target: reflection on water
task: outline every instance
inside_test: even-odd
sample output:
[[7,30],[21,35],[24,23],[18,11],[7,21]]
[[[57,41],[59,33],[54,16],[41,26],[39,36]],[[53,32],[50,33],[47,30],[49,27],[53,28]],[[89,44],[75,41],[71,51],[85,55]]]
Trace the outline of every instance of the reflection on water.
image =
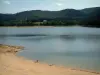
[[[23,56],[25,56],[24,57],[35,60],[37,59],[43,62],[51,63],[65,66],[70,67],[80,68],[87,69],[91,70],[100,71],[100,29],[86,28],[80,27],[76,27],[62,28],[57,27],[53,28],[3,28],[5,30],[7,30],[7,32],[4,31],[0,32],[0,43],[12,45],[20,45],[25,47],[25,50],[22,51],[17,54]],[[1,27],[0,30],[2,30],[2,28]]]

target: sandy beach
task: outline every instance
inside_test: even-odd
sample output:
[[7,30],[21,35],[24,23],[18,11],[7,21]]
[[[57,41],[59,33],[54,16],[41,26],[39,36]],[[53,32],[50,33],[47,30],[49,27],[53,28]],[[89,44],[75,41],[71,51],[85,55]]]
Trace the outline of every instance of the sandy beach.
[[40,61],[30,60],[28,60],[23,57],[16,56],[16,52],[21,51],[19,50],[24,49],[24,47],[18,46],[14,46],[4,45],[0,44],[0,75],[100,75],[100,73],[89,71],[77,69],[62,67],[50,64],[41,63]]

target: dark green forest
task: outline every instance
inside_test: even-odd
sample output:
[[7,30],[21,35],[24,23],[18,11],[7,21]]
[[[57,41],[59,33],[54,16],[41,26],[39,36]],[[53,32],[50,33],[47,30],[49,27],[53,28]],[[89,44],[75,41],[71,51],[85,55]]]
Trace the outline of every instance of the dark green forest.
[[25,11],[13,14],[6,14],[0,13],[0,26],[71,26],[76,25],[90,27],[100,27],[100,7],[95,7],[91,8],[87,8],[80,10],[70,9],[66,9],[58,11],[49,11],[35,10]]

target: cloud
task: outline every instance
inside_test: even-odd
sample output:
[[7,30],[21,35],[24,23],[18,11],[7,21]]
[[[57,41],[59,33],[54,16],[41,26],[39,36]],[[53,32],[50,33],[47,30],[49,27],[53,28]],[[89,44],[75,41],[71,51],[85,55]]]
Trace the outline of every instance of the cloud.
[[62,6],[64,4],[60,3],[56,3],[57,6]]
[[12,3],[9,1],[4,1],[4,3],[9,5],[10,4]]
[[22,10],[26,10],[26,8],[22,8]]
[[[26,11],[29,10],[28,8],[21,8],[22,11]],[[30,10],[32,10],[30,9]]]

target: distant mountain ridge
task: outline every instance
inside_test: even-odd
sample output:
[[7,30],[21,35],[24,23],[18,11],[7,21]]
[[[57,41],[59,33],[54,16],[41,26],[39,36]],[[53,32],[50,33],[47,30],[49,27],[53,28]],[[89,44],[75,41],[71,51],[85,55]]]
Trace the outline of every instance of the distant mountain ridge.
[[86,22],[87,19],[88,21],[88,19],[92,21],[91,18],[95,20],[100,20],[100,7],[95,7],[91,8],[88,8],[80,10],[70,9],[66,9],[58,11],[49,11],[35,10],[25,11],[14,14],[4,14],[0,13],[0,21],[3,23],[5,21],[9,22],[7,21],[13,21],[18,20],[16,21],[25,20],[23,21],[27,20],[36,21],[51,20],[57,20],[64,21],[68,20],[73,21],[74,20],[79,21]]

